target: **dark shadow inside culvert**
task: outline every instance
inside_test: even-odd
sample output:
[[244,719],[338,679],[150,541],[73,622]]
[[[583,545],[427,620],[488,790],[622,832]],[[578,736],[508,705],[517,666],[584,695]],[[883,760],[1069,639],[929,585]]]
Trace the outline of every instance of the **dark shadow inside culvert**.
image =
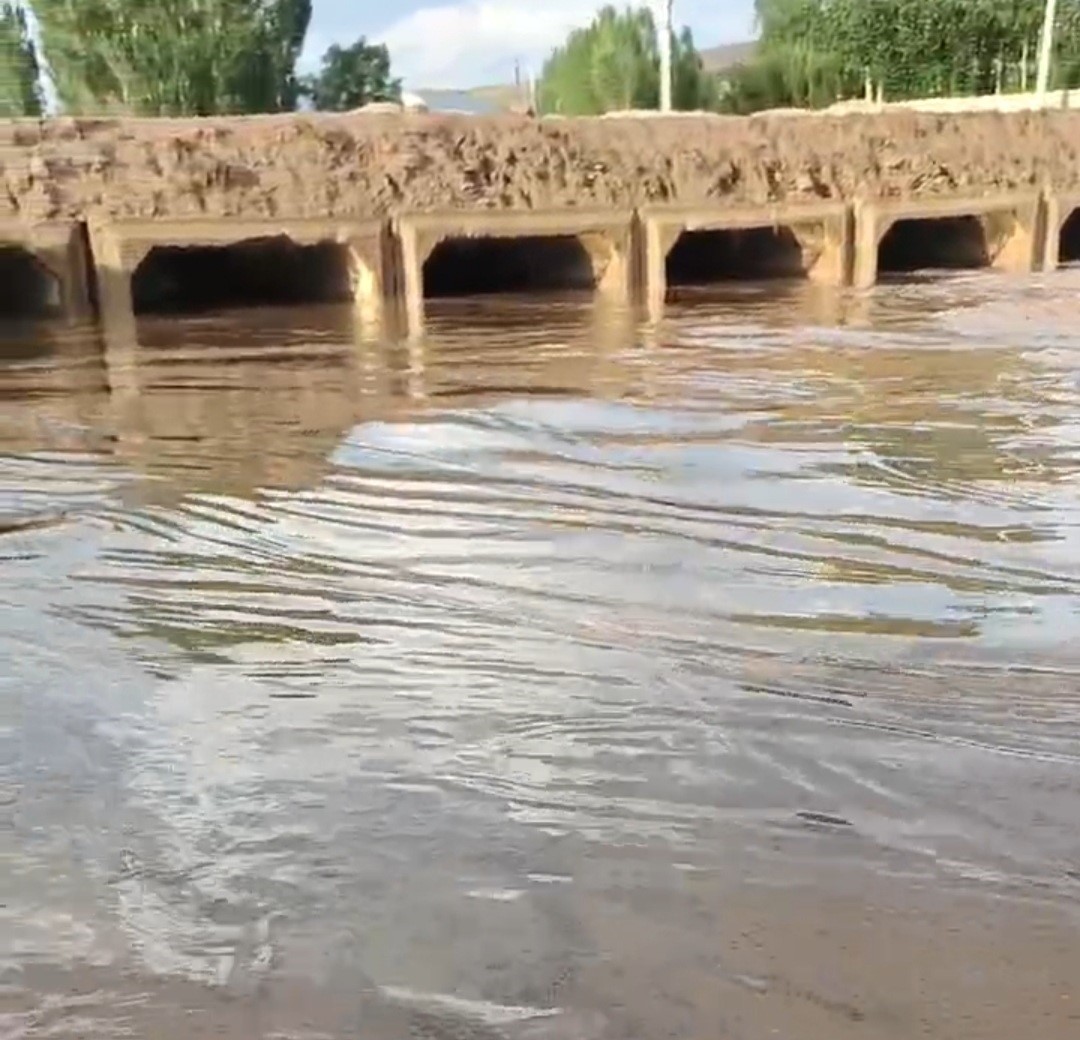
[[227,308],[349,301],[353,298],[348,247],[331,241],[303,247],[284,236],[246,240],[225,246],[160,246],[153,248],[138,267],[131,283],[136,313],[193,312]]
[[679,238],[668,254],[666,262],[667,283],[672,286],[709,284],[722,281],[804,277],[806,273],[802,248],[792,229],[763,227],[745,229],[686,231]]
[[900,220],[893,224],[880,243],[878,261],[879,274],[908,273],[924,270],[945,269],[975,269],[989,266],[990,258],[983,221],[974,216],[944,218]]
[[60,280],[28,251],[20,247],[0,245],[0,318],[33,318],[58,316],[61,310]]
[[549,292],[588,289],[595,287],[593,266],[588,252],[577,236],[551,236],[448,238],[435,246],[423,269],[424,296],[430,298],[495,293]]
[[1076,209],[1065,221],[1061,228],[1059,244],[1059,260],[1063,263],[1069,263],[1080,262],[1080,209]]

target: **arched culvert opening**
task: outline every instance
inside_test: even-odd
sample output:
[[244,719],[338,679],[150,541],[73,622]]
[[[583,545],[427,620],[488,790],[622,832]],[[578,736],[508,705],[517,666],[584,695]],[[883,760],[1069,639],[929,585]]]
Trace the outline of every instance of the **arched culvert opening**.
[[136,313],[189,312],[241,307],[351,301],[353,294],[348,246],[331,242],[300,246],[285,236],[247,240],[225,246],[154,246],[136,270],[131,286]]
[[732,280],[760,280],[778,278],[798,278],[806,275],[803,250],[794,232],[788,227],[685,231],[668,253],[665,265],[668,285],[699,285]]
[[0,318],[33,318],[58,316],[63,308],[59,279],[28,251],[20,247],[0,245]]
[[1080,208],[1078,208],[1066,219],[1061,229],[1059,247],[1059,260],[1063,263],[1080,262]]
[[449,238],[436,245],[426,262],[423,271],[424,295],[428,298],[496,293],[549,292],[592,289],[596,284],[591,257],[577,236]]
[[892,225],[879,244],[878,273],[909,273],[922,270],[945,269],[975,269],[989,266],[990,260],[985,231],[982,222],[974,216],[901,220]]

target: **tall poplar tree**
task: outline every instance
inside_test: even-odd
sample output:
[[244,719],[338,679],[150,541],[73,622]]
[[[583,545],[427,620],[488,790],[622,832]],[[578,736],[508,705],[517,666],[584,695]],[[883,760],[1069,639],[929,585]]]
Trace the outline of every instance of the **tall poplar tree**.
[[[595,115],[614,110],[656,109],[659,99],[659,54],[656,25],[649,8],[619,10],[609,6],[601,10],[589,26],[572,32],[564,44],[553,52],[543,67],[538,92],[539,105],[543,111],[568,115]],[[711,106],[713,99],[713,81],[703,70],[689,30],[685,29],[674,38],[672,47],[673,103],[677,109],[694,109]]]
[[311,0],[30,0],[40,25],[44,55],[62,108],[70,112],[112,112],[145,115],[200,115],[286,111],[294,108],[300,91],[295,69],[311,16]]

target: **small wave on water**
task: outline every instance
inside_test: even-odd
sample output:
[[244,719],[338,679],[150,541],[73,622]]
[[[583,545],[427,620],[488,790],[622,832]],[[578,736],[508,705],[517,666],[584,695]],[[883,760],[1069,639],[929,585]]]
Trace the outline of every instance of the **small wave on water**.
[[411,346],[358,339],[338,309],[144,325],[138,350],[106,348],[83,330],[51,333],[0,358],[0,822],[13,837],[0,883],[0,1031],[9,1036],[523,1037],[741,1036],[1012,1037],[1036,1007],[1045,1038],[1072,1036],[1068,995],[1078,964],[1080,750],[1078,369],[1080,341],[1066,314],[1077,280],[1071,272],[1020,283],[984,276],[898,284],[861,297],[761,293],[730,301],[693,298],[654,329],[571,302],[542,312],[522,301],[434,314],[429,337]]

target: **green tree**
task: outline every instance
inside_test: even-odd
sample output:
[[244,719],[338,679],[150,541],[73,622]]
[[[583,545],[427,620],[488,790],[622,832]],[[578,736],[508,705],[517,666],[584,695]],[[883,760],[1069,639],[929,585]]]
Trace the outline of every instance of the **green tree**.
[[1055,66],[1055,85],[1067,88],[1080,87],[1080,3],[1067,2],[1064,9],[1059,14],[1057,26],[1058,31]]
[[[249,13],[243,24],[248,30],[253,44],[246,61],[239,64],[238,92],[243,111],[294,111],[303,90],[301,78],[296,75],[296,65],[304,45],[312,14],[312,0],[265,0],[248,5]],[[237,0],[224,0],[226,4]]]
[[767,47],[776,41],[790,41],[809,34],[817,26],[822,6],[821,0],[755,0],[755,12],[763,46]]
[[9,0],[0,3],[0,118],[41,115],[42,101],[39,85],[39,67],[36,50],[29,34],[25,12],[22,7]]
[[196,115],[281,111],[295,108],[300,86],[294,70],[311,17],[311,0],[31,0],[41,28],[43,48],[62,107],[69,112],[112,111],[145,115]]
[[[538,102],[542,111],[570,115],[594,115],[616,110],[657,108],[659,100],[659,53],[656,27],[651,11],[646,8],[619,10],[609,6],[601,10],[589,26],[572,32],[564,44],[553,52],[543,67],[538,92]],[[715,94],[713,80],[704,72],[689,29],[683,29],[672,41],[673,104],[677,109],[688,110],[711,106]]]
[[812,108],[823,107],[856,92],[861,84],[861,79],[853,76],[834,55],[816,49],[807,41],[795,41],[763,50],[756,58],[728,72],[720,100],[721,110],[739,114],[747,114],[768,108]]
[[331,46],[322,58],[320,72],[305,81],[303,89],[317,110],[344,111],[358,108],[370,102],[399,100],[401,95],[401,81],[392,77],[389,52],[384,45],[369,44],[362,37],[349,47]]
[[[757,0],[756,9],[761,36],[760,57],[756,67],[745,69],[731,96],[741,97],[744,107],[757,99],[773,104],[827,103],[833,85],[849,96],[869,87],[889,99],[971,94],[1030,89],[1046,0]],[[1055,86],[1076,86],[1080,81],[1080,0],[1059,0]],[[804,103],[797,88],[807,68],[831,87],[827,90],[807,89]]]

